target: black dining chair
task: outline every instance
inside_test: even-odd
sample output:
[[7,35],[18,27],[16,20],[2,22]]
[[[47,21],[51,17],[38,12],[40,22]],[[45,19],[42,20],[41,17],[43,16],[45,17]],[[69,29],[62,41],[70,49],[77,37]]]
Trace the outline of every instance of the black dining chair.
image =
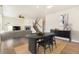
[[46,49],[50,48],[49,49],[51,53],[51,45],[53,49],[53,42],[52,37],[54,36],[50,35],[48,36],[44,37],[42,41],[36,42],[38,43],[38,47],[37,48],[39,53],[39,48],[41,45],[44,49],[44,53],[46,53]]
[[54,33],[54,36],[52,37],[53,41],[53,46],[55,44],[56,49],[57,48],[55,36],[56,36],[56,30],[51,29],[50,32],[50,33]]

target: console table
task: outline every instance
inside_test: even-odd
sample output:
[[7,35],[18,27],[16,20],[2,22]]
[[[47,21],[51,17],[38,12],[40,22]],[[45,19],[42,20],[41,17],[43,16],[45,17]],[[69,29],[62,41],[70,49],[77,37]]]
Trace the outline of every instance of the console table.
[[69,38],[69,42],[71,42],[71,30],[62,30],[54,29],[50,29],[52,30],[50,31],[55,33],[55,36],[67,38]]

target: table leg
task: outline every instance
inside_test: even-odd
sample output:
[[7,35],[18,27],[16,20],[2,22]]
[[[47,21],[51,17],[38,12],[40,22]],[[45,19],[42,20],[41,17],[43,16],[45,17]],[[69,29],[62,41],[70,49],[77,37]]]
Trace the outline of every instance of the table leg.
[[36,46],[37,48],[36,44],[37,45],[36,43],[36,39],[29,39],[29,51],[34,54],[38,53],[37,52]]

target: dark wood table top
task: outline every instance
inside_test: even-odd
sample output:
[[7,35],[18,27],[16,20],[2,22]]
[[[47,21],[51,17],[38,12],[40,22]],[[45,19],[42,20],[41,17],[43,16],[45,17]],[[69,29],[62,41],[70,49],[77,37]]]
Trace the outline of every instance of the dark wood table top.
[[38,39],[51,35],[55,36],[54,35],[54,33],[44,33],[44,35],[37,35],[36,33],[32,33],[25,36],[30,39]]

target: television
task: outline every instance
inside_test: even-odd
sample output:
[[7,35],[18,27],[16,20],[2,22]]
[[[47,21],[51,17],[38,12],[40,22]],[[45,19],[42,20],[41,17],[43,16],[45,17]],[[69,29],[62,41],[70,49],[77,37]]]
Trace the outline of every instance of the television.
[[13,26],[13,31],[17,30],[21,30],[21,27],[19,26]]

